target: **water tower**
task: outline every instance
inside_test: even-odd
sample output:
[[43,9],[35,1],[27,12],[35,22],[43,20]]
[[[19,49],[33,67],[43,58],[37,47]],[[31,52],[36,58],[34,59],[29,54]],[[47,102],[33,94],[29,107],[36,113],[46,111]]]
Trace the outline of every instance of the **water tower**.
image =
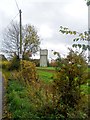
[[48,50],[46,49],[41,50],[40,48],[40,67],[47,67],[48,59]]

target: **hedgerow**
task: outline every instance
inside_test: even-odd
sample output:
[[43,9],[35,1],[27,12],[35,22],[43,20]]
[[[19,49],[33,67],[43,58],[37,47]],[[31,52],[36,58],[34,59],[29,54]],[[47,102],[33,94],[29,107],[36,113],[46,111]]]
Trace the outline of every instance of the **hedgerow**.
[[59,98],[56,103],[57,109],[58,114],[61,113],[64,118],[64,119],[75,118],[86,119],[84,118],[87,117],[88,108],[87,110],[88,102],[88,96],[84,94],[82,89],[81,88],[82,85],[86,85],[87,83],[88,73],[86,72],[87,70],[87,65],[86,61],[83,56],[83,53],[73,52],[75,51],[71,50],[70,51],[66,58],[62,59],[57,59],[57,65],[56,74],[55,78],[54,83],[55,94],[57,94]]
[[67,57],[62,59],[60,58],[57,59],[57,64],[56,71],[54,79],[51,83],[52,84],[46,84],[42,81],[38,79],[38,77],[36,69],[35,64],[29,61],[22,60],[20,64],[20,68],[19,71],[14,71],[9,82],[8,87],[8,92],[7,90],[8,96],[8,107],[10,115],[12,119],[20,119],[45,120],[59,120],[82,119],[87,119],[88,117],[88,98],[87,94],[85,94],[82,88],[82,86],[87,84],[87,64],[84,58],[82,53],[75,52],[71,50],[67,56]]

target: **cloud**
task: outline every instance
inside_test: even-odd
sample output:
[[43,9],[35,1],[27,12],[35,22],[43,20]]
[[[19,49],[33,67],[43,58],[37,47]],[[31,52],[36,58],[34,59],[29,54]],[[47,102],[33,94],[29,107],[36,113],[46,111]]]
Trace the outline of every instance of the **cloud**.
[[[68,27],[72,30],[76,30],[80,32],[86,31],[88,28],[88,12],[87,8],[88,8],[84,0],[17,0],[19,7],[22,11],[22,23],[23,25],[28,24],[34,25],[37,29],[41,39],[42,39],[41,43],[41,47],[42,49],[46,48],[50,50],[51,49],[58,50],[62,52],[62,54],[67,52],[66,48],[69,44],[71,47],[72,43],[72,39],[76,36],[72,36],[68,35],[66,36],[61,34],[59,31],[61,25],[67,27]],[[0,20],[0,24],[1,30],[6,26],[8,25],[8,24],[12,19],[18,12],[18,10],[16,6],[15,1],[9,0],[2,0],[0,4],[0,16],[2,16]],[[19,23],[19,16],[14,20],[17,20]]]
[[48,25],[44,24],[42,24],[39,29],[39,35],[43,38],[51,38],[53,35],[53,31]]

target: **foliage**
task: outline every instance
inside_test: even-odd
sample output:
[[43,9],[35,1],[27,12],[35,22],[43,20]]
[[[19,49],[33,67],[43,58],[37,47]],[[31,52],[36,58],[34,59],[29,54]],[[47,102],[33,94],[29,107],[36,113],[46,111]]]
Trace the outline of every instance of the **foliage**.
[[35,63],[36,67],[39,67],[40,65],[40,59],[30,59],[30,61]]
[[[69,30],[69,28],[64,27],[60,26],[60,31],[62,34],[70,34],[70,35],[75,35],[76,37],[75,39],[73,39],[73,42],[83,41],[84,43],[85,41],[88,42],[89,41],[89,33],[86,31],[82,33],[80,33],[76,31]],[[90,45],[89,44],[81,44],[81,43],[73,44],[73,47],[77,48],[77,47],[82,48],[82,50],[87,50],[87,49],[90,50]],[[76,36],[76,35],[78,35]],[[77,37],[77,36],[79,36]]]
[[40,39],[37,33],[37,31],[34,26],[30,25],[26,25],[25,27],[24,25],[23,32],[24,36],[23,34],[24,38],[23,40],[24,46],[23,44],[24,53],[29,52],[30,56],[32,52],[32,54],[33,54],[37,52],[39,48],[40,43]]
[[2,69],[6,69],[7,71],[10,65],[10,62],[8,61],[0,61],[0,67],[1,65]]
[[[58,101],[60,97],[59,98],[58,90],[56,93],[55,84],[54,85],[53,81],[49,84],[47,84],[41,80],[40,82],[40,80],[37,82],[33,82],[33,84],[27,85],[28,84],[23,84],[23,81],[19,79],[17,79],[17,76],[21,74],[18,73],[20,72],[14,71],[14,73],[12,77],[11,76],[8,82],[7,95],[8,102],[7,100],[8,110],[7,108],[8,115],[6,119],[15,119],[38,120],[36,119],[41,120],[57,120],[62,119],[60,120],[66,119],[64,115],[63,114],[63,110],[65,110],[65,108],[62,102],[60,101],[61,102],[57,104]],[[74,118],[74,117],[78,115],[80,117],[84,116],[84,113],[79,110],[75,112],[71,107],[71,110],[68,106],[68,111],[69,115],[67,116],[72,117],[73,120]],[[83,104],[81,101],[81,106],[83,106]],[[48,69],[54,69],[52,68],[45,68]],[[85,100],[83,96],[83,101]],[[66,120],[70,120],[70,117],[69,119]],[[46,78],[48,75],[47,73],[47,75]],[[44,73],[45,75],[45,72]]]
[[89,6],[90,4],[90,0],[84,0],[87,1],[87,6]]
[[[52,79],[50,74],[44,71],[43,74],[39,69],[38,71],[40,76],[38,80],[35,64],[29,61],[22,60],[21,65],[22,65],[20,71],[16,71],[10,72],[12,76],[9,75],[9,79],[8,83],[7,94],[8,115],[6,119],[23,119],[38,120],[36,119],[44,120],[42,119],[49,120],[54,120],[65,119],[69,120],[72,118],[73,120],[76,116],[77,120],[78,118],[83,119],[83,118],[87,119],[87,107],[86,109],[87,102],[87,98],[86,100],[87,95],[86,91],[83,91],[83,87],[86,89],[84,85],[87,81],[86,71],[87,65],[84,58],[83,57],[82,52],[80,55],[77,51],[75,53],[71,50],[69,54],[65,59],[61,59],[59,54],[59,58],[57,60],[58,67],[57,65],[55,80],[47,84],[41,80],[40,81],[41,77],[45,76],[44,80],[47,80],[46,78],[48,77],[48,81]],[[43,70],[53,70],[55,69],[51,67],[49,68],[37,68]]]
[[14,70],[19,70],[20,66],[20,60],[18,56],[16,55],[15,55],[10,62],[10,67],[9,65],[8,70],[11,70],[9,71]]
[[59,56],[59,58],[57,62],[58,62],[58,65],[56,70],[56,74],[54,82],[55,93],[58,94],[59,99],[57,99],[56,105],[58,109],[57,108],[57,112],[63,113],[62,114],[63,117],[68,119],[69,118],[78,118],[82,119],[86,117],[87,117],[86,111],[83,110],[88,108],[86,108],[87,103],[88,105],[87,101],[87,97],[84,93],[83,95],[83,89],[82,91],[81,86],[87,83],[87,74],[86,72],[87,68],[87,64],[83,56],[83,53],[73,52],[75,51],[71,50],[70,51],[66,58],[62,60],[62,58],[61,60]]
[[7,61],[6,60],[0,61],[0,65],[2,68],[3,69],[12,71],[10,70],[18,70],[20,67],[20,61],[17,55],[16,55],[11,59],[13,60]]
[[27,85],[29,85],[34,82],[38,81],[38,78],[36,70],[35,64],[29,61],[23,60],[20,62],[20,68],[18,72],[14,72],[13,74],[13,78],[16,79],[17,79],[21,81]]
[[[10,114],[7,110],[7,99],[6,94],[8,86],[8,80],[11,74],[8,70],[8,69],[5,68],[4,70],[2,67],[2,71],[3,83],[3,118],[6,118],[7,115],[9,118]],[[9,65],[8,63],[7,67]],[[8,61],[7,60],[7,62],[8,62]]]
[[[23,52],[23,56],[26,56],[27,53],[27,57],[31,57],[31,54],[34,54],[38,51],[40,43],[40,39],[37,33],[37,31],[34,26],[30,25],[24,25],[26,26],[22,26],[22,44]],[[2,51],[8,54],[9,56],[13,56],[13,53],[16,53],[19,57],[20,46],[19,35],[20,33],[19,26],[18,24],[13,22],[10,27],[7,28],[4,34],[4,37],[2,47]]]
[[23,60],[25,60],[29,61],[30,59],[29,53],[24,53],[22,57]]
[[1,68],[6,69],[7,69],[9,65],[9,63],[5,57],[4,55],[0,54],[0,69],[3,69]]
[[43,120],[44,117],[45,119],[45,116],[41,116],[43,117],[42,119],[40,115],[40,110],[43,110],[43,107],[45,107],[47,103],[48,105],[50,102],[51,97],[52,99],[52,95],[50,93],[50,84],[49,86],[44,84],[43,82],[33,82],[35,83],[28,86],[26,83],[26,85],[21,81],[15,80],[15,78],[13,75],[12,79],[10,79],[8,83],[7,96],[7,102],[8,108],[7,110],[9,115],[6,116],[6,119],[27,119],[36,120],[38,119]]
[[8,98],[7,105],[8,103],[8,110],[10,114],[10,116],[6,116],[10,119],[27,119],[27,120],[31,118],[31,120],[35,120],[33,119],[38,116],[35,115],[35,111],[32,103],[30,103],[30,101],[27,95],[28,95],[25,86],[23,86],[23,84],[18,81],[11,80],[13,81],[9,81],[8,89],[7,93],[8,92],[7,96]]
[[51,65],[49,66],[56,67],[56,60],[52,60],[51,63],[48,64]]

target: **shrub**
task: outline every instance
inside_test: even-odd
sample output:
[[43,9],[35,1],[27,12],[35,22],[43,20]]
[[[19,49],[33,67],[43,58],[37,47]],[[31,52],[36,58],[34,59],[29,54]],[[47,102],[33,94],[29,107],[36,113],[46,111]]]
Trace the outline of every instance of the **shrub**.
[[0,67],[3,69],[8,70],[9,66],[10,66],[10,62],[8,61],[0,61]]
[[20,64],[20,68],[21,67],[18,73],[17,72],[17,76],[16,74],[14,75],[16,78],[16,75],[19,80],[23,80],[24,83],[27,84],[33,83],[39,80],[38,79],[38,78],[36,70],[35,64],[29,61],[23,60],[22,60]]
[[35,64],[38,68],[40,65],[40,59],[30,59],[31,62],[35,63]]
[[20,60],[18,56],[16,55],[15,55],[10,62],[11,62],[9,67],[8,70],[18,70],[20,67]]
[[25,60],[29,61],[30,59],[28,54],[26,53],[24,53],[23,56],[23,60]]
[[[50,88],[49,84],[48,87],[42,82],[35,82],[34,86],[33,84],[28,86],[23,85],[22,81],[17,81],[12,79],[12,80],[9,81],[7,95],[8,99],[7,104],[8,102],[8,111],[9,111],[11,115],[10,117],[13,119],[17,119],[38,120],[36,119],[42,120],[48,118],[49,120],[48,115],[50,114],[51,118],[52,116],[52,111],[50,112],[51,108],[52,107],[51,103],[52,95],[48,93],[50,93],[49,88],[50,90]],[[48,111],[48,105],[50,108]],[[48,112],[49,112],[48,114],[47,112]]]
[[[78,117],[83,118],[87,116],[84,110],[86,108],[85,103],[86,101],[87,103],[87,98],[85,94],[84,95],[82,89],[81,91],[81,86],[87,83],[87,76],[86,72],[87,68],[87,64],[84,58],[82,53],[75,52],[72,50],[71,49],[68,56],[64,59],[57,59],[57,60],[56,77],[54,81],[54,88],[56,92],[57,95],[58,93],[59,99],[57,101],[56,106],[58,106],[57,112],[59,112],[65,117],[63,118],[67,118],[67,119],[71,117],[72,119],[73,117],[80,118]],[[84,98],[84,102],[83,100]]]

